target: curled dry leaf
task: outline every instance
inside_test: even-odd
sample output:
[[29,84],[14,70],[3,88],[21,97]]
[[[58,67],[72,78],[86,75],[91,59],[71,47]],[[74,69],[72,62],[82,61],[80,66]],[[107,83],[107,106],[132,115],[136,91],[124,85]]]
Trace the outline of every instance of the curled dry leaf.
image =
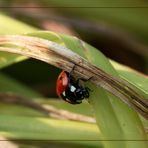
[[[34,58],[45,62],[53,65],[66,71],[71,71],[72,67],[75,65],[74,73],[78,76],[81,77],[88,79],[88,78],[92,77],[91,82],[105,89],[106,90],[119,98],[140,114],[147,119],[148,119],[148,101],[144,96],[139,93],[137,89],[130,84],[124,80],[118,77],[119,78],[110,75],[93,65],[83,58],[69,49],[58,44],[54,42],[47,40],[35,37],[31,37],[19,35],[15,35],[11,36],[0,36],[0,45],[5,45],[0,47],[0,51],[5,51],[19,54]],[[6,45],[15,45],[17,47],[11,46],[6,47]],[[83,41],[80,42],[83,43]]]
[[61,109],[57,109],[56,107],[49,105],[42,105],[38,103],[31,100],[25,98],[21,96],[13,94],[14,93],[0,93],[0,102],[14,104],[16,104],[28,107],[29,108],[31,108],[41,112],[46,115],[48,115],[54,118],[60,119],[64,119],[76,121],[86,122],[90,123],[94,123],[96,122],[94,118],[92,117],[87,116],[80,114],[73,113],[66,110]]

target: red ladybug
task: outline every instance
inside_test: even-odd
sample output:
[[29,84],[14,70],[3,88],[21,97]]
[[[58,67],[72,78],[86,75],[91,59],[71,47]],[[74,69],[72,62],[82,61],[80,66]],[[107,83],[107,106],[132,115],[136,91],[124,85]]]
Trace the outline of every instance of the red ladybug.
[[56,89],[57,95],[63,99],[65,101],[71,104],[79,104],[83,102],[81,101],[85,98],[88,98],[89,97],[89,93],[90,89],[88,87],[84,87],[80,85],[79,80],[87,81],[80,78],[79,79],[75,79],[71,74],[71,72],[69,73],[65,71],[62,71],[59,76],[57,80]]

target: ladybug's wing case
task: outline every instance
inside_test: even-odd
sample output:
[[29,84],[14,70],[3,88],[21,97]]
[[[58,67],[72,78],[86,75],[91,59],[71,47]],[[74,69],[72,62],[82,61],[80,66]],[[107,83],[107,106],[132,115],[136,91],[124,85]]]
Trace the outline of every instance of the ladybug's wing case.
[[67,89],[69,81],[69,77],[65,71],[62,71],[59,76],[57,80],[56,89],[57,95],[60,97],[63,92],[65,92],[66,88]]

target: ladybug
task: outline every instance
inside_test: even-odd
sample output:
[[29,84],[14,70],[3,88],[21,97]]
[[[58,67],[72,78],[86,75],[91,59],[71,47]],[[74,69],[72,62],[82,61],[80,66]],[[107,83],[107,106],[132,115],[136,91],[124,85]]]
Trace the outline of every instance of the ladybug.
[[62,71],[59,76],[57,80],[56,89],[57,95],[63,99],[65,101],[71,104],[79,104],[83,102],[81,101],[85,98],[88,98],[89,97],[89,93],[90,89],[87,87],[85,87],[80,84],[80,80],[84,81],[88,81],[81,78],[77,79],[75,79],[71,74],[71,72],[69,73],[65,71]]

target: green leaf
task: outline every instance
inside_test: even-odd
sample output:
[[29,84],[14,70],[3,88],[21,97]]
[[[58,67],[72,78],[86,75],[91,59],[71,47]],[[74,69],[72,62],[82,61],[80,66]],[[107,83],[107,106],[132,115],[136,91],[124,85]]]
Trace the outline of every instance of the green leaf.
[[[108,140],[113,140],[111,139],[118,140],[132,140],[130,139],[137,140],[142,140],[146,139],[146,134],[145,134],[143,126],[137,114],[126,105],[122,102],[116,97],[110,94],[102,89],[95,86],[91,86],[92,91],[90,98],[90,103],[92,106],[94,110],[96,117],[97,123],[100,129],[102,136],[103,139]],[[72,37],[64,35],[59,35],[61,40],[62,41],[57,43],[63,44],[68,48],[76,52],[82,56],[88,59],[89,61],[97,66],[106,72],[117,77],[119,76],[117,71],[114,69],[109,61],[104,55],[94,48],[89,45],[85,43],[81,43],[79,39]],[[127,147],[146,147],[146,142],[136,143],[128,143],[128,146],[126,141],[110,143],[106,141],[104,142],[107,147]],[[44,32],[38,32],[30,34],[30,35],[44,38]],[[49,32],[48,40],[52,40],[53,36],[53,34]],[[48,32],[45,32],[45,36],[47,37]]]
[[33,27],[28,25],[27,25],[24,23],[23,23],[20,21],[13,18],[13,19],[10,17],[2,13],[0,13],[0,19],[1,21],[0,26],[1,30],[0,28],[0,34],[3,35],[10,34],[8,35],[12,34],[10,35],[21,34],[27,33],[38,30]]
[[74,113],[82,114],[88,116],[93,116],[93,111],[91,107],[88,103],[89,102],[83,101],[83,103],[77,105],[73,105],[66,103],[62,100],[59,98],[54,98],[56,99],[52,98],[49,98],[51,99],[46,100],[48,99],[44,100],[46,99],[37,99],[37,102],[41,104],[48,104],[53,106],[57,108],[58,109],[62,109],[67,110]]
[[[11,34],[13,35],[16,34],[23,34],[29,32],[31,32],[37,30],[36,28],[35,30],[35,28],[25,24],[19,21],[14,19],[13,17],[13,19],[7,16],[2,13],[0,13],[0,21],[1,19],[0,28],[0,35]],[[22,61],[28,58],[23,56],[10,53],[0,52],[0,68],[3,68],[14,63]]]
[[127,81],[132,84],[143,92],[143,96],[145,93],[145,96],[148,96],[148,84],[147,86],[148,82],[148,79],[146,75],[139,73],[131,69],[130,68],[120,64],[114,61],[110,61],[111,63],[117,71],[120,76]]
[[[80,140],[84,141],[91,140],[98,140],[100,139],[99,132],[96,125],[95,124],[83,123],[71,121],[61,120],[57,120],[48,118],[34,117],[12,116],[8,116],[1,115],[0,118],[0,135],[10,139],[16,139],[21,140],[25,139],[35,140],[68,140],[66,141]],[[102,143],[98,142],[99,145]]]
[[[137,115],[130,109],[124,104],[118,100],[114,96],[110,94],[105,92],[102,88],[98,88],[95,86],[90,87],[93,91],[90,101],[94,109],[96,116],[97,123],[99,126],[100,130],[102,133],[104,139],[115,139],[117,140],[120,136],[120,139],[145,139],[143,127]],[[100,52],[90,46],[86,44],[83,47],[83,52],[85,49],[85,57],[87,57],[89,61],[93,63],[105,71],[109,73],[117,76],[117,74],[108,61]],[[69,44],[73,45],[72,42],[75,42],[80,43],[75,38],[75,40],[69,37],[64,37],[64,34],[63,37],[65,42],[69,42]],[[119,147],[121,144],[117,142],[112,145],[111,144],[106,142],[107,147]],[[129,146],[138,147],[138,143],[135,145],[134,143]],[[140,136],[139,130],[137,126],[142,129],[141,130],[142,134]],[[122,142],[123,147],[125,147],[126,142]],[[147,146],[143,142],[143,147]],[[75,47],[71,48],[69,48],[75,50]],[[125,118],[127,122],[128,120],[128,123],[125,122]],[[115,129],[119,129],[117,130],[115,132]],[[136,125],[134,124],[137,123]],[[134,129],[134,134],[133,132]]]
[[4,52],[0,52],[0,68],[3,68],[12,64],[14,64],[18,62],[20,62],[29,58],[26,57],[24,56],[18,56],[17,54],[13,54]]

